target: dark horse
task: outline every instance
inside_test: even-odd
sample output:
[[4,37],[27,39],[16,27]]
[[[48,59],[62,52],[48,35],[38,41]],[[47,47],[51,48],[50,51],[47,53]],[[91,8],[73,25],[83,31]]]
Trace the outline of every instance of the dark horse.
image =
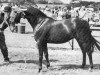
[[71,19],[73,18],[62,20],[63,21],[58,21],[51,18],[47,16],[42,12],[39,9],[30,7],[26,11],[20,12],[19,13],[15,11],[12,11],[10,17],[10,23],[19,23],[21,18],[26,18],[31,25],[34,31],[34,37],[37,43],[37,45],[39,52],[39,72],[40,72],[42,68],[42,64],[43,54],[44,53],[46,59],[47,65],[47,69],[50,65],[48,56],[48,52],[47,43],[52,43],[59,44],[67,42],[72,39],[75,38],[77,41],[82,51],[83,55],[83,61],[82,66],[83,68],[86,64],[86,52],[89,57],[90,65],[91,70],[93,67],[92,57],[92,53],[94,50],[94,46],[96,46],[99,50],[100,48],[98,41],[94,39],[92,35],[91,36],[91,31],[89,25],[89,23],[87,21],[79,19],[80,18]]

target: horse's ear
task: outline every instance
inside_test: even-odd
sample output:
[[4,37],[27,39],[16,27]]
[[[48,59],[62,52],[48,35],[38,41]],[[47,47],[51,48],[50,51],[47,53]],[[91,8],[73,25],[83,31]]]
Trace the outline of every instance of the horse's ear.
[[24,18],[25,18],[25,14],[26,16],[25,12],[21,12],[21,17]]

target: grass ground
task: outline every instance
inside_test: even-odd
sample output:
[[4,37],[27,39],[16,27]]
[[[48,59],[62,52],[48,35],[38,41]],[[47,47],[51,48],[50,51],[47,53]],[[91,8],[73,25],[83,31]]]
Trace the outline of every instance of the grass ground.
[[[35,42],[32,34],[24,34],[12,33],[8,30],[5,31],[6,41],[9,53],[9,57],[12,63],[3,63],[3,58],[1,52],[0,55],[0,75],[99,75],[100,73],[100,53],[99,51],[95,51],[93,54],[94,69],[91,71],[87,70],[89,69],[89,65],[88,56],[87,59],[87,64],[85,68],[83,69],[80,68],[82,61],[82,54],[76,41],[75,41],[74,45],[75,49],[73,50],[71,50],[69,43],[61,44],[48,44],[49,54],[50,61],[51,67],[48,69],[46,69],[45,64],[45,59],[43,59],[43,69],[41,73],[37,73],[38,69],[38,50],[36,48],[36,42]],[[93,32],[92,34],[96,36],[94,37],[98,40],[100,40],[99,37],[99,32]],[[79,49],[76,49],[77,48]]]

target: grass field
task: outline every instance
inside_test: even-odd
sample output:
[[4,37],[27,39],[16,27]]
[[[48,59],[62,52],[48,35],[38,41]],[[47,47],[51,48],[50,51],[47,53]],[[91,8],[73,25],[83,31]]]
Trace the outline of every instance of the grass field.
[[[48,44],[49,54],[50,61],[51,67],[48,69],[46,69],[45,64],[45,59],[43,59],[43,69],[41,73],[37,73],[38,69],[38,51],[36,47],[36,43],[33,36],[32,31],[31,29],[27,28],[27,34],[10,33],[9,29],[5,30],[5,33],[6,41],[9,53],[9,57],[12,63],[3,63],[3,58],[1,52],[0,55],[0,75],[99,75],[100,73],[100,53],[99,51],[95,51],[93,54],[94,69],[91,71],[87,70],[89,69],[89,65],[88,56],[87,59],[87,64],[85,68],[83,69],[80,68],[82,61],[82,54],[80,49],[76,41],[74,43],[74,50],[72,50],[69,44],[70,43],[58,44]],[[100,37],[100,32],[98,31],[93,31],[92,33],[98,41],[99,39],[100,41],[99,35]]]

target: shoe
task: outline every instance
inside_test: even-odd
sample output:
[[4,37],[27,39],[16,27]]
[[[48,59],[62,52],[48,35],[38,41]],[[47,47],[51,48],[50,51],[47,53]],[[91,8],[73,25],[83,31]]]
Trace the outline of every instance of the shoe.
[[9,63],[10,62],[9,59],[8,57],[8,59],[4,59],[5,64],[6,63]]

